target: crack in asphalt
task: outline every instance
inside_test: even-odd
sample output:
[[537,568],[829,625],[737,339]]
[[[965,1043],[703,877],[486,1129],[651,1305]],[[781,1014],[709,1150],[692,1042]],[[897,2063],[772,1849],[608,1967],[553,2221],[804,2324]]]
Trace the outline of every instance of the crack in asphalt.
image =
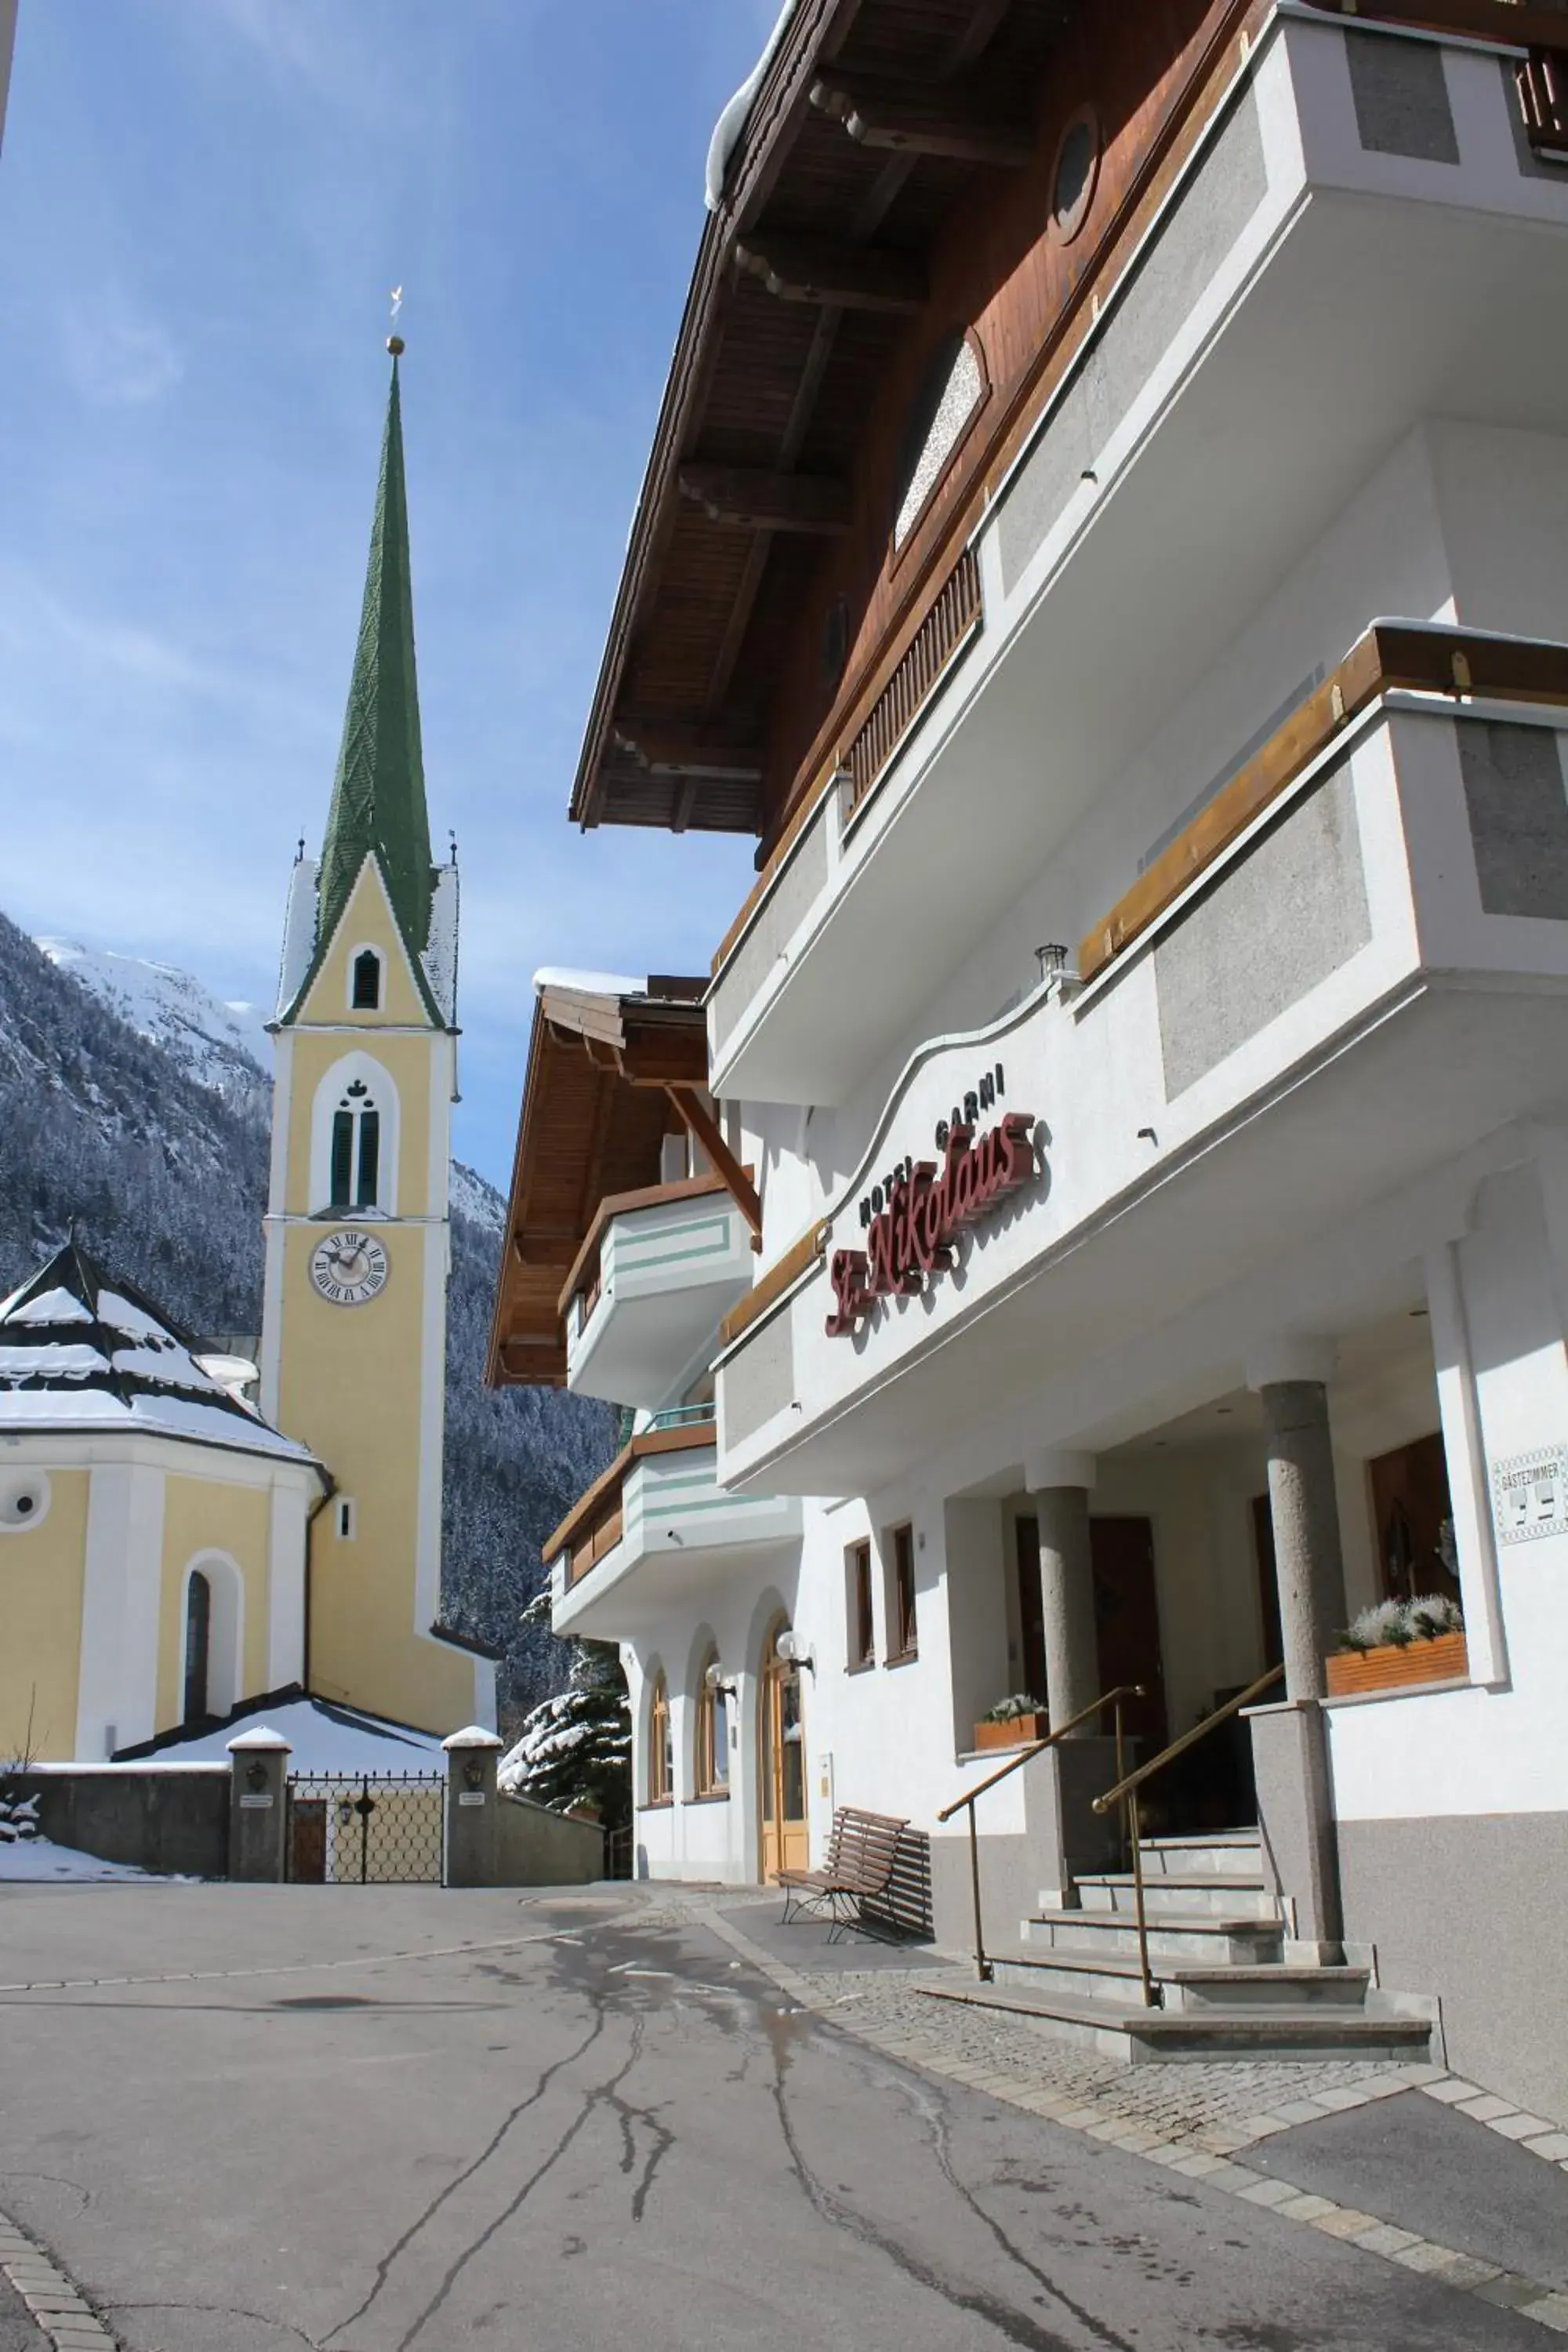
[[258,2312],[245,2306],[163,2299],[129,2301],[105,2301],[100,2308],[112,2315],[124,2315],[164,2312],[244,2319],[272,2329],[281,2330],[310,2348],[310,2352],[322,2352],[318,2341],[296,2325],[274,2314]]
[[[895,2237],[838,2199],[811,2169],[801,2147],[790,2116],[785,2086],[789,2061],[783,2036],[770,2033],[773,2048],[774,2073],[771,2091],[784,2142],[796,2179],[812,2210],[833,2228],[883,2254],[900,2273],[957,2311],[979,2317],[995,2328],[1006,2342],[1024,2347],[1024,2352],[1073,2352],[1067,2339],[981,2288],[963,2289],[943,2276]],[[1119,2352],[1134,2352],[1134,2348],[1079,2310],[1020,2255],[1016,2255],[1021,2265],[1047,2288],[1099,2341]]]
[[482,2149],[465,2168],[446,2185],[377,2262],[372,2287],[360,2305],[328,2333],[321,2342],[327,2345],[366,2315],[385,2286],[394,2263],[449,2199],[493,2157],[518,2121],[542,2098],[555,2076],[584,2054],[602,2035],[605,2022],[603,2008],[598,2009],[592,2027],[580,2043],[542,2071],[532,2091],[510,2110]]
[[[591,2089],[580,2112],[547,2152],[543,2159],[494,2218],[448,2266],[433,2297],[399,2340],[395,2352],[405,2352],[446,2301],[460,2274],[507,2223],[512,2220],[542,2180],[554,2168],[601,2105],[615,2103],[616,2092],[640,2057],[643,2036],[642,2020],[633,2019],[632,2046],[626,2060],[606,2083]],[[592,1993],[598,2017],[593,2041],[603,2029],[605,2017],[602,1994]],[[657,2150],[644,2184],[651,2186],[651,2174],[664,2150]]]

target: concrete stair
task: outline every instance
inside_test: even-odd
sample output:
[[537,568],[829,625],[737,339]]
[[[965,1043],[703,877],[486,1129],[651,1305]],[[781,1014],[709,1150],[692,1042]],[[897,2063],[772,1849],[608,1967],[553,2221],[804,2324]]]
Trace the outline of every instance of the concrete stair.
[[1304,1965],[1286,1960],[1288,1922],[1265,1865],[1257,1832],[1231,1832],[1210,1837],[1153,1839],[1140,1845],[1153,2005],[1144,2001],[1138,1950],[1134,1880],[1131,1872],[1089,1873],[1077,1880],[1078,1907],[1044,1908],[1023,1923],[1018,1948],[991,1955],[993,1977],[927,1979],[917,1987],[925,1996],[1029,2016],[1054,2034],[1125,2061],[1342,2058],[1424,2063],[1430,2059],[1433,2020],[1400,2008],[1375,1988],[1366,1967]]

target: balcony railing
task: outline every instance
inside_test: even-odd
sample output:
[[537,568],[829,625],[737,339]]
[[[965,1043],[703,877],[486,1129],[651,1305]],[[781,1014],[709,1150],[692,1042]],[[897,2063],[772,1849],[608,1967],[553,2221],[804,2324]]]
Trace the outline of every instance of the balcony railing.
[[1534,48],[1516,70],[1516,81],[1526,133],[1531,149],[1544,159],[1568,163],[1568,44],[1560,49]]
[[977,630],[983,616],[978,556],[973,547],[963,549],[917,632],[845,755],[843,764],[851,780],[850,813],[861,806],[941,681],[950,665]]
[[[671,1415],[657,1417],[662,1423],[635,1435],[547,1540],[542,1552],[546,1564],[565,1554],[565,1585],[569,1591],[623,1539],[626,1483],[639,1461],[651,1454],[709,1448],[715,1444],[712,1405],[695,1408],[676,1408]],[[683,1422],[674,1417],[684,1412],[692,1416]]]

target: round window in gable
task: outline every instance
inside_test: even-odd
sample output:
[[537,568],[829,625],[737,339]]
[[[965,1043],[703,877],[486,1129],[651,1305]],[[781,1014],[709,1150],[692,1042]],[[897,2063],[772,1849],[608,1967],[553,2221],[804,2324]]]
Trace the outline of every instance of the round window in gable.
[[0,1479],[0,1533],[23,1532],[39,1524],[47,1517],[50,1500],[50,1483],[41,1470],[13,1472]]
[[962,329],[955,329],[942,340],[929,360],[907,420],[900,452],[893,541],[895,551],[903,545],[940,480],[987,387],[976,341]]
[[1068,120],[1058,141],[1052,178],[1051,223],[1058,241],[1066,243],[1075,238],[1085,223],[1095,191],[1100,158],[1100,121],[1092,107],[1085,105]]

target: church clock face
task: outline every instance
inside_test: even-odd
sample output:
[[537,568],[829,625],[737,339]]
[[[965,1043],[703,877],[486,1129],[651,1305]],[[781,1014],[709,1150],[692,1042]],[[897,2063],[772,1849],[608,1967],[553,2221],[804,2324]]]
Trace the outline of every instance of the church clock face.
[[344,1228],[328,1234],[313,1251],[310,1264],[310,1280],[321,1297],[335,1306],[356,1307],[375,1297],[384,1287],[390,1272],[385,1248],[374,1235],[362,1230]]

